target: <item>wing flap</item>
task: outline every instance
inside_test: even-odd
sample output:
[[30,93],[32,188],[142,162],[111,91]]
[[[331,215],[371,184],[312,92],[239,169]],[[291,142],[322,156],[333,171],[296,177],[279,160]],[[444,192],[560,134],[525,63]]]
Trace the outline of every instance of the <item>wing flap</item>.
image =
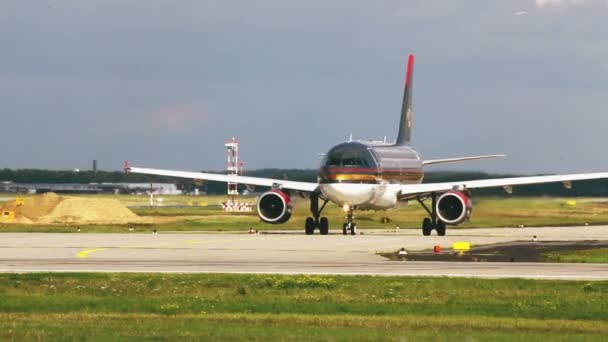
[[173,177],[194,179],[223,182],[232,182],[242,184],[260,186],[266,186],[270,187],[277,186],[282,188],[301,191],[312,192],[316,190],[318,186],[317,183],[294,181],[255,177],[226,175],[209,173],[167,170],[144,168],[126,166],[124,171],[134,173]]
[[587,180],[608,178],[608,172],[601,173],[590,173],[578,174],[556,175],[534,176],[476,180],[449,182],[421,184],[414,184],[402,185],[401,190],[401,196],[408,196],[427,193],[447,191],[458,188],[473,189],[478,188],[501,187],[509,187],[519,185],[524,185],[557,182],[563,182],[566,184],[573,181]]

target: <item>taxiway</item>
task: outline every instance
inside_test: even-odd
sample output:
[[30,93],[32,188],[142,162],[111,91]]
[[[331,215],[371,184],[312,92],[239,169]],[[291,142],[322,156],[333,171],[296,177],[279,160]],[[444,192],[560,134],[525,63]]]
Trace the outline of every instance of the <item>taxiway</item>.
[[294,234],[198,233],[187,234],[161,232],[157,235],[144,233],[126,234],[46,233],[0,233],[0,272],[152,272],[267,273],[290,274],[306,273],[315,274],[433,276],[455,276],[492,278],[513,277],[551,279],[571,279],[608,280],[608,265],[596,264],[504,263],[474,262],[430,262],[390,261],[379,255],[379,252],[395,251],[403,247],[410,251],[430,249],[436,244],[448,248],[454,241],[468,241],[473,245],[479,245],[511,241],[528,241],[535,234],[542,241],[608,240],[608,226],[586,226],[588,227],[460,229],[451,229],[445,237],[423,237],[418,230],[382,231],[364,231],[362,235],[353,236],[331,235],[327,236]]

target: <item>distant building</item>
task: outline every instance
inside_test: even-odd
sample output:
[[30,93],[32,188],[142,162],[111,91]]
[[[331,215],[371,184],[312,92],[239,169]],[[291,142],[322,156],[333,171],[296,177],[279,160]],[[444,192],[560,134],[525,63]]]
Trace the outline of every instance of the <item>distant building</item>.
[[154,194],[169,195],[179,195],[183,192],[177,188],[176,184],[170,183],[103,183],[99,183],[99,187],[105,190],[102,192],[113,192],[126,193],[149,193],[151,189]]
[[[148,194],[151,188],[150,183],[91,183],[87,184],[73,183],[54,184],[44,183],[24,183],[2,182],[0,185],[0,192],[19,193],[44,193],[48,192],[61,193],[115,193],[138,194]],[[176,185],[171,183],[152,183],[152,190],[154,194],[171,195],[178,195],[183,193],[178,189]]]

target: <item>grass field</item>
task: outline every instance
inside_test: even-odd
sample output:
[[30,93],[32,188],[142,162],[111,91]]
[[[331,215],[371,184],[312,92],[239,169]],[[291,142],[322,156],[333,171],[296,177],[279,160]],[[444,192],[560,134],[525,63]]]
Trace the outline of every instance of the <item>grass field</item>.
[[583,250],[572,251],[568,251],[553,253],[545,254],[544,256],[547,261],[554,262],[579,263],[608,263],[608,248],[599,248],[595,249]]
[[0,274],[0,340],[147,340],[181,339],[264,340],[384,340],[424,339],[443,340],[465,339],[486,340],[603,340],[608,333],[608,282],[544,281],[513,279],[499,280],[433,278],[381,277],[242,275],[201,274],[197,275],[157,274]]
[[[160,217],[173,216],[184,217],[180,222],[141,225],[135,228],[140,231],[155,229],[162,231],[189,231],[206,230],[243,231],[251,227],[261,230],[291,229],[302,230],[305,219],[309,214],[309,200],[294,197],[294,214],[289,222],[279,225],[271,225],[261,222],[255,213],[222,213],[221,203],[226,200],[226,196],[159,196],[163,199],[162,206],[150,207],[148,196],[124,195],[82,195],[100,198],[117,198],[139,215]],[[608,224],[608,204],[600,199],[584,198],[571,199],[565,198],[525,198],[505,196],[476,198],[472,219],[459,227],[465,228],[484,227],[516,227],[520,225],[531,226],[552,226],[594,224]],[[357,211],[355,220],[360,228],[392,229],[398,224],[402,228],[412,228],[419,229],[422,220],[427,214],[418,203],[413,202],[406,206],[393,210],[374,212]],[[4,231],[74,231],[74,227],[48,226],[20,226],[6,223],[0,228]],[[333,204],[328,204],[322,215],[329,217],[331,229],[339,229],[344,221],[344,215],[341,209]],[[128,231],[127,226],[117,226],[98,225],[85,227],[84,232],[119,232]],[[241,200],[254,203],[256,198],[246,197]],[[389,218],[388,224],[380,222],[383,217]]]

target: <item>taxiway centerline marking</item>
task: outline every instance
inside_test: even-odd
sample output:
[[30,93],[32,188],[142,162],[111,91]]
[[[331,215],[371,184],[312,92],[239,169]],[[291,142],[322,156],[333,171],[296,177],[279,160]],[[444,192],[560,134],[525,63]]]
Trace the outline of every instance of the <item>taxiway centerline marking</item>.
[[76,255],[77,258],[87,258],[91,252],[92,253],[103,251],[107,249],[108,248],[95,248],[91,249],[88,249],[78,252]]

